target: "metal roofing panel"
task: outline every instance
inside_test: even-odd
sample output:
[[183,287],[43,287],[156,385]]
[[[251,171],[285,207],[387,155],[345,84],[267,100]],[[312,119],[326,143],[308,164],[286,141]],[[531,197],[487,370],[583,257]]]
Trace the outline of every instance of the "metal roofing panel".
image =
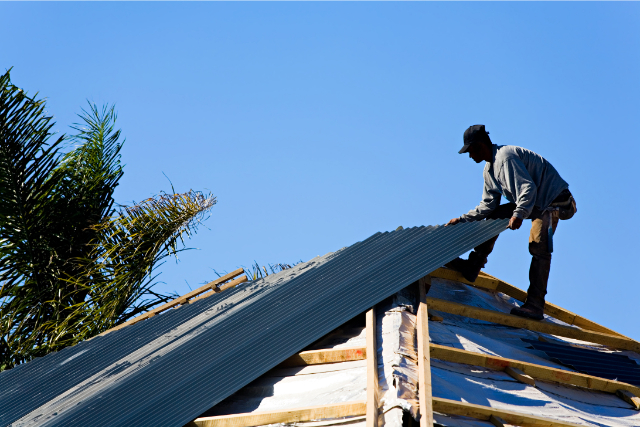
[[360,313],[506,228],[508,220],[491,220],[459,224],[453,227],[418,227],[392,232],[378,233],[351,246],[284,271],[193,303],[39,359],[0,374],[0,425],[93,426],[181,426],[287,358]]
[[552,360],[586,374],[619,381],[640,386],[640,365],[627,356],[574,347],[569,345],[538,341],[527,339],[522,339],[535,349],[546,353]]

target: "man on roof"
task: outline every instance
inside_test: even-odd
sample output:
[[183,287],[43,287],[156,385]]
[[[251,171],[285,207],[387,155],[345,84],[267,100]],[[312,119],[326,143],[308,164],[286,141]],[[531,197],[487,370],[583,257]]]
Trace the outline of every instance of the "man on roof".
[[[491,219],[509,219],[508,229],[518,230],[525,219],[530,219],[532,223],[529,239],[529,251],[532,257],[529,275],[530,284],[526,301],[522,306],[512,309],[511,314],[542,321],[551,261],[552,245],[552,237],[559,219],[568,220],[577,212],[576,204],[567,184],[552,165],[543,157],[527,149],[515,146],[492,144],[484,125],[473,125],[464,132],[463,138],[464,144],[459,153],[466,153],[477,163],[486,162],[483,173],[484,185],[482,200],[478,206],[462,216],[450,220],[445,226],[451,226],[463,222]],[[458,271],[470,282],[474,282],[492,250],[498,237],[497,236],[474,248],[467,260],[456,258],[446,266]],[[503,195],[509,203],[499,204]]]

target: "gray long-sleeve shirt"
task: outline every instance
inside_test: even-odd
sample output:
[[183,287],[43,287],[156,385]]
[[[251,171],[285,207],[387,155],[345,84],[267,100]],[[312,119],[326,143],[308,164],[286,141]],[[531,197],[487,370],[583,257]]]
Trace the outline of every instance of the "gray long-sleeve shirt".
[[568,184],[562,179],[554,167],[545,159],[532,151],[520,147],[507,145],[503,146],[493,144],[493,159],[491,163],[487,162],[483,171],[484,187],[482,200],[478,206],[459,218],[464,221],[472,221],[484,219],[500,204],[501,196],[504,195],[507,200],[517,205],[513,216],[524,219],[528,218],[535,206],[542,210],[546,209],[553,200],[559,195],[561,191],[568,188]]

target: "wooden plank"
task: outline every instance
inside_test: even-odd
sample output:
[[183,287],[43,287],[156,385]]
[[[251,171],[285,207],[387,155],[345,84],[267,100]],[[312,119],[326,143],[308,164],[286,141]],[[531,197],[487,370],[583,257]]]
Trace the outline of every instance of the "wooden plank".
[[240,277],[223,285],[208,293],[197,297],[192,299],[191,302],[193,302],[202,299],[207,298],[215,294],[234,287],[240,284],[248,281],[246,274]]
[[[465,279],[460,273],[450,269],[440,268],[430,274],[431,276],[460,282],[473,286],[489,290],[500,292],[522,302],[526,301],[527,292],[517,287],[488,274],[482,271],[474,283],[470,282]],[[564,322],[568,324],[592,331],[615,335],[629,339],[631,339],[619,333],[558,306],[550,303],[546,301],[544,313],[548,315]]]
[[204,417],[198,418],[184,426],[186,427],[248,427],[279,423],[291,423],[354,416],[364,415],[366,411],[366,401],[354,401],[344,403],[315,406],[286,410],[245,413],[239,414],[210,417]]
[[366,312],[366,342],[367,364],[367,390],[366,413],[366,427],[378,427],[378,374],[377,363],[376,324],[376,319],[375,306]]
[[433,397],[433,407],[434,411],[446,414],[465,416],[485,421],[489,421],[492,415],[500,418],[506,423],[523,427],[584,427],[574,423],[535,416],[509,410],[505,410],[446,399]]
[[504,371],[508,375],[520,382],[536,387],[535,380],[530,376],[526,374],[518,368],[507,366]]
[[352,348],[327,349],[304,351],[293,356],[281,363],[278,367],[285,367],[300,366],[320,364],[336,363],[349,361],[362,360],[366,359],[366,347],[350,347]]
[[430,344],[430,357],[434,359],[483,367],[498,370],[505,370],[508,366],[519,370],[535,379],[571,385],[604,392],[614,393],[618,390],[626,390],[640,396],[640,387],[616,381],[588,375],[516,360],[476,353],[450,347],[434,344]]
[[616,391],[616,395],[628,403],[636,410],[640,410],[640,398],[638,397],[633,393],[627,390],[624,390],[620,389]]
[[162,312],[179,305],[187,304],[189,299],[208,291],[216,289],[218,285],[239,275],[244,273],[244,269],[240,268],[200,287],[161,306],[149,311],[126,322],[97,335],[100,336],[139,322],[152,317]]
[[430,309],[449,313],[500,324],[508,326],[561,336],[604,345],[620,349],[635,351],[640,353],[640,343],[619,336],[584,330],[572,327],[554,324],[554,323],[533,320],[491,310],[479,308],[439,299],[431,298],[427,298],[427,303]]
[[430,278],[419,284],[420,302],[418,309],[417,316],[418,369],[419,375],[419,380],[418,387],[419,397],[420,427],[433,427],[432,391],[429,346],[430,342],[429,333],[429,321],[426,300],[426,286],[430,284]]

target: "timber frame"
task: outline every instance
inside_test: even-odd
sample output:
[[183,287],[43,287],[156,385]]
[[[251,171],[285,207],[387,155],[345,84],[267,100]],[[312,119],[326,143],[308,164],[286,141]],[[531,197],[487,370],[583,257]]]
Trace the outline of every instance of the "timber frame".
[[[489,422],[497,426],[546,427],[579,427],[575,423],[539,417],[534,415],[440,398],[432,396],[431,381],[431,359],[477,366],[501,371],[526,384],[535,387],[537,380],[574,386],[615,394],[636,409],[640,411],[640,387],[617,381],[511,359],[482,354],[430,343],[429,334],[429,321],[443,321],[442,317],[428,313],[428,309],[459,315],[525,329],[567,337],[640,352],[640,343],[596,323],[549,303],[545,307],[545,313],[576,327],[569,327],[546,322],[530,320],[491,310],[482,309],[435,298],[426,298],[432,278],[453,280],[481,288],[501,292],[521,301],[526,300],[526,292],[483,272],[474,283],[469,283],[458,272],[441,268],[418,281],[419,301],[416,318],[419,381],[418,386],[420,427],[433,427],[433,412],[470,417]],[[358,347],[304,351],[294,355],[280,364],[278,368],[350,361],[367,359],[367,400],[275,411],[250,413],[197,418],[184,427],[250,427],[276,423],[288,423],[347,417],[366,416],[366,427],[377,427],[379,412],[375,306],[366,312],[366,347]],[[183,304],[175,301],[196,296],[188,294],[163,306]],[[223,276],[218,280],[228,280],[242,273],[237,270],[232,277]],[[209,284],[193,292],[208,287],[203,293],[213,288]],[[235,286],[234,282],[229,282],[226,287]]]

